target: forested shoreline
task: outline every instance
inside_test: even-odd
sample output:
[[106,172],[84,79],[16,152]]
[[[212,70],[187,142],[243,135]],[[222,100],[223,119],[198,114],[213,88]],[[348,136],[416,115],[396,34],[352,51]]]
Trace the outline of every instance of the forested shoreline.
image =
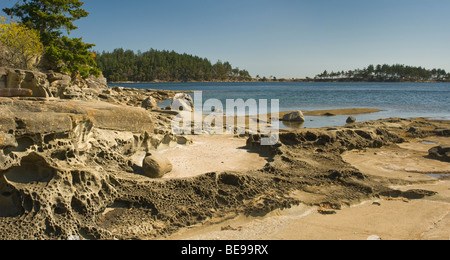
[[251,81],[252,79],[248,71],[237,68],[233,68],[229,62],[219,61],[213,65],[208,59],[186,54],[180,54],[173,51],[162,51],[151,49],[145,52],[138,51],[137,53],[131,50],[125,50],[120,48],[110,52],[96,53],[96,59],[97,65],[109,82],[178,82],[201,81]]
[[348,81],[363,82],[450,82],[450,73],[448,73],[442,69],[428,69],[421,67],[408,66],[399,64],[391,65],[383,64],[385,65],[370,65],[366,68],[346,71],[331,72],[325,71],[314,78],[314,81],[340,81],[344,82]]

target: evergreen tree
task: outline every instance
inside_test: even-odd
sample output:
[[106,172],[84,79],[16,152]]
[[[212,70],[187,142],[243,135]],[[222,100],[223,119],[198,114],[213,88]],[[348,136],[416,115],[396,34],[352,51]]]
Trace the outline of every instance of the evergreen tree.
[[392,81],[396,82],[409,81],[447,81],[450,79],[450,75],[445,70],[439,69],[435,69],[429,70],[422,67],[415,67],[398,64],[392,65],[383,64],[385,65],[370,65],[366,68],[344,72],[344,71],[335,73],[335,72],[328,73],[327,71],[316,76],[316,79],[321,80],[334,80],[337,78],[341,81]]
[[97,53],[96,60],[99,67],[103,72],[104,76],[110,81],[153,81],[157,80],[162,81],[179,81],[183,82],[190,81],[248,81],[252,79],[248,71],[237,68],[233,68],[229,62],[218,61],[214,66],[208,59],[186,54],[179,54],[173,51],[159,51],[152,49],[146,52],[139,51],[136,53],[130,50],[117,49],[112,52],[107,52]]

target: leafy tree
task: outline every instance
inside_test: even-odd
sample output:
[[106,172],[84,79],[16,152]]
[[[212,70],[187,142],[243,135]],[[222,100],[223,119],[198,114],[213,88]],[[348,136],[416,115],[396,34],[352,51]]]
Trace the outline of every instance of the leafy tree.
[[74,76],[79,75],[86,77],[91,74],[96,75],[100,73],[96,66],[93,55],[88,51],[95,45],[82,43],[82,38],[71,39],[63,35],[65,31],[68,34],[78,28],[72,23],[89,15],[86,10],[82,9],[84,3],[78,0],[20,0],[11,8],[4,8],[3,11],[8,15],[19,18],[24,25],[31,29],[39,31],[41,40],[46,49],[45,56],[49,63],[49,68],[58,70],[70,73]]
[[5,65],[21,69],[32,69],[33,65],[39,57],[43,54],[44,48],[40,41],[39,32],[28,28],[22,24],[8,21],[5,17],[0,17],[0,44],[7,48],[3,57],[7,60]]

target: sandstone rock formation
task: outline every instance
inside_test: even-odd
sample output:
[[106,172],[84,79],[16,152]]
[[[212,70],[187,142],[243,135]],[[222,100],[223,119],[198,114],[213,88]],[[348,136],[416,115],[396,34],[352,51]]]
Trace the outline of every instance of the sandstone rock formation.
[[[149,112],[141,108],[110,104],[105,102],[31,98],[0,98],[0,230],[0,239],[67,239],[74,236],[84,239],[142,239],[161,238],[181,228],[235,214],[261,216],[275,209],[290,207],[301,202],[310,205],[327,205],[336,210],[344,203],[356,202],[378,196],[416,196],[416,192],[402,192],[386,187],[388,181],[371,179],[343,161],[340,155],[343,151],[388,145],[404,141],[409,127],[425,127],[430,134],[444,133],[448,126],[425,121],[419,122],[412,120],[385,120],[355,124],[350,128],[316,129],[281,133],[279,144],[269,147],[259,147],[257,137],[251,136],[248,143],[257,149],[264,149],[270,154],[270,162],[264,168],[245,172],[208,173],[197,177],[182,179],[164,179],[154,180],[140,174],[134,155],[149,152],[164,144],[189,142],[185,139],[170,135],[156,123],[165,122],[164,114]],[[297,190],[318,194],[317,200],[302,201],[288,195]]]
[[[239,214],[250,216],[262,216],[275,209],[288,208],[299,203],[311,205],[327,205],[333,209],[378,196],[394,196],[415,197],[419,192],[403,192],[389,188],[389,181],[370,178],[342,160],[341,153],[347,150],[394,145],[418,134],[426,136],[437,135],[450,136],[450,126],[444,122],[393,119],[358,123],[339,128],[309,129],[281,133],[278,145],[260,147],[261,135],[251,135],[248,142],[255,152],[263,151],[269,158],[269,162],[264,168],[243,172],[211,172],[193,178],[175,179],[152,179],[142,174],[142,155],[178,144],[190,144],[189,137],[172,135],[170,126],[172,111],[149,111],[142,108],[142,102],[150,96],[158,100],[173,98],[176,92],[108,87],[102,79],[73,80],[64,75],[56,73],[36,73],[1,68],[0,73],[0,89],[20,88],[32,90],[34,97],[0,98],[0,239],[66,239],[74,237],[82,239],[143,239],[162,238],[182,228]],[[290,196],[295,190],[318,195],[307,201]],[[418,131],[409,132],[412,127]]]
[[429,156],[432,158],[439,160],[446,161],[450,162],[450,146],[437,146],[439,147],[435,147],[429,150]]
[[30,89],[10,88],[6,89],[6,88],[4,89],[0,89],[0,97],[30,97],[34,94],[33,93]]
[[92,76],[85,80],[78,80],[78,82],[73,82],[70,76],[63,74],[50,71],[48,73],[44,73],[36,71],[31,71],[7,68],[0,68],[0,89],[7,89],[18,88],[32,90],[32,97],[41,97],[45,98],[52,97],[67,99],[87,99],[97,97],[99,93],[107,89],[106,79],[103,77],[96,78]]

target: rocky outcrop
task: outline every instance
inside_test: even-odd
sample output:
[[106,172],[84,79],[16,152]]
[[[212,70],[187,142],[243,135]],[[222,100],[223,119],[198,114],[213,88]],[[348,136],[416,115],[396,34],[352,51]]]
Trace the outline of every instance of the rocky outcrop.
[[[299,203],[322,206],[335,210],[341,207],[379,196],[413,196],[409,193],[394,190],[367,176],[342,160],[341,153],[346,150],[394,144],[403,141],[410,127],[417,127],[418,121],[398,120],[385,120],[355,124],[350,127],[323,129],[306,129],[280,133],[280,142],[276,145],[265,148],[270,162],[264,168],[245,172],[207,173],[193,178],[152,180],[143,174],[143,166],[138,166],[146,154],[157,146],[173,142],[188,143],[186,139],[168,135],[164,130],[154,127],[154,122],[162,122],[164,114],[149,112],[144,109],[93,101],[0,98],[0,231],[0,239],[67,239],[75,236],[81,239],[143,239],[162,238],[176,231],[180,228],[240,214],[251,216],[262,216],[276,209],[290,207]],[[306,201],[292,197],[293,190],[315,194],[314,199]],[[448,125],[429,122],[427,132],[447,129]],[[253,134],[248,140],[256,149],[258,139]]]
[[13,69],[5,68],[0,68],[0,89],[15,89],[17,88],[28,89],[32,91],[32,97],[48,97],[52,95],[49,92],[49,83],[47,80],[47,75],[43,73],[35,71],[29,71]]
[[31,71],[8,68],[0,68],[0,89],[13,89],[17,88],[22,89],[28,89],[32,91],[32,96],[45,98],[52,97],[66,99],[92,99],[94,98],[103,91],[107,89],[106,79],[102,76],[98,78],[92,76],[85,80],[79,80],[74,83],[70,76],[63,74],[50,71],[48,73],[44,73],[37,71]]
[[435,147],[429,150],[429,156],[434,159],[450,162],[450,146],[437,146],[439,147]]
[[[57,98],[66,100],[101,101],[116,104],[138,107],[144,107],[151,110],[158,109],[157,102],[161,100],[165,100],[173,98],[178,92],[172,91],[115,87],[108,87],[106,79],[102,76],[98,77],[91,76],[86,79],[73,79],[68,75],[51,71],[45,72],[31,71],[0,67],[0,97],[26,96],[21,91],[31,91],[31,96],[42,98]],[[19,92],[11,89],[20,89]]]
[[[278,145],[265,147],[270,162],[264,168],[245,172],[214,172],[191,178],[153,180],[143,173],[149,163],[143,162],[145,154],[177,144],[190,144],[189,138],[171,135],[170,124],[173,113],[161,111],[149,111],[142,108],[142,102],[150,96],[158,100],[171,98],[177,93],[154,90],[125,89],[118,87],[107,88],[95,79],[74,82],[59,73],[47,73],[47,83],[40,84],[38,79],[17,78],[21,86],[31,87],[23,82],[33,82],[45,89],[46,95],[28,98],[0,98],[0,231],[0,239],[67,239],[73,237],[84,239],[143,239],[162,238],[180,228],[240,214],[261,216],[276,209],[290,207],[301,202],[310,205],[326,205],[333,209],[376,196],[412,196],[392,189],[370,178],[342,160],[341,153],[347,150],[381,146],[399,143],[416,133],[427,135],[448,135],[450,127],[446,124],[420,120],[406,120],[394,119],[352,124],[342,128],[308,129],[281,133]],[[292,191],[302,191],[318,195],[317,200],[305,201],[292,197]],[[261,135],[251,135],[248,142],[259,153]],[[0,86],[5,90],[9,73],[0,77]],[[170,164],[159,158],[162,172],[168,171]],[[407,131],[412,127],[418,130],[414,134]],[[19,76],[24,74],[14,71]]]

